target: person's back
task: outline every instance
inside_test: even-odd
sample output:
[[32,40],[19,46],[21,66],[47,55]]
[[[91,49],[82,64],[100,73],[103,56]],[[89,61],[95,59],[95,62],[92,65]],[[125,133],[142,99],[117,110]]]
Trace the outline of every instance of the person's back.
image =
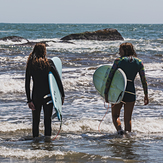
[[44,97],[46,95],[50,93],[48,79],[48,73],[47,68],[40,69],[36,69],[32,68],[31,74],[33,81],[33,89],[32,96],[35,98],[40,99]]
[[131,93],[135,93],[135,89],[134,82],[136,76],[139,71],[139,74],[142,68],[143,70],[143,65],[141,60],[137,58],[133,57],[128,57],[124,56],[126,57],[121,57],[116,59],[115,63],[117,64],[117,68],[121,68],[123,70],[126,75],[127,79],[127,84],[126,91],[130,91]]
[[142,64],[141,60],[137,59],[139,58],[131,57],[133,58],[127,57],[121,57],[121,59],[118,65],[118,67],[122,69],[125,73],[128,80],[130,80],[134,81],[135,78],[137,74],[140,70],[142,68]]

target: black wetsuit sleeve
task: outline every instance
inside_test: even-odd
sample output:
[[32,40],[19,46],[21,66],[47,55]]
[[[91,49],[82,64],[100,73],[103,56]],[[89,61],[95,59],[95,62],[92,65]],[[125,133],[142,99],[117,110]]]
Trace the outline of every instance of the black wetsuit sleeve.
[[145,76],[145,72],[143,62],[140,62],[140,68],[139,73],[141,80],[144,92],[145,95],[149,94],[148,93],[148,88],[147,81]]
[[65,97],[63,85],[61,79],[55,66],[52,60],[49,60],[49,61],[51,68],[50,70],[53,74],[55,78],[59,88],[60,92],[63,98],[64,97]]
[[26,68],[25,82],[25,88],[27,99],[27,103],[31,102],[32,100],[30,97],[30,81],[31,77],[29,69],[29,63]]

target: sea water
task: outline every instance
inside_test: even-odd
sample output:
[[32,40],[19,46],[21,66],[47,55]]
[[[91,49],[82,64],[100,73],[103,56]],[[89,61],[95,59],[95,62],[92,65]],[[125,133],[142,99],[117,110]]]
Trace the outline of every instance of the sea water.
[[[63,67],[63,75],[62,79],[65,91],[65,101],[63,107],[63,120],[62,129],[58,137],[53,141],[45,142],[43,138],[44,133],[43,116],[41,112],[40,131],[40,139],[36,141],[32,140],[32,133],[31,129],[32,125],[31,111],[26,104],[25,85],[25,74],[26,62],[29,54],[32,50],[33,46],[20,45],[27,42],[24,40],[15,43],[10,40],[4,41],[0,41],[0,162],[27,162],[31,163],[36,162],[109,162],[162,162],[163,158],[163,62],[163,25],[151,24],[6,24],[0,23],[0,38],[10,36],[18,36],[26,39],[32,42],[48,41],[47,52],[47,57],[51,58],[55,56],[59,57],[62,61]],[[142,59],[144,64],[149,91],[149,105],[145,106],[143,102],[144,96],[139,74],[135,79],[137,99],[132,118],[132,132],[130,137],[126,137],[118,136],[112,122],[110,108],[101,124],[100,123],[107,110],[104,106],[104,101],[96,91],[92,80],[93,74],[98,67],[104,64],[113,64],[114,59],[118,57],[118,53],[119,45],[124,42],[131,42],[134,46],[138,55],[138,58]],[[72,40],[68,43],[61,42],[61,38],[69,34],[90,31],[101,30],[99,29],[114,28],[120,32],[125,41],[100,41]],[[55,137],[59,129],[60,124],[55,118],[52,123],[52,138]],[[123,121],[123,107],[121,113],[122,125],[124,129]]]

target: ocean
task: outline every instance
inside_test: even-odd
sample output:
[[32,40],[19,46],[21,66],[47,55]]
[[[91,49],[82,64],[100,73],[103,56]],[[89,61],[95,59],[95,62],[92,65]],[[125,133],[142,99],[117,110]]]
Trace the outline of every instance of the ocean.
[[[8,162],[13,163],[35,163],[48,162],[66,163],[70,162],[75,163],[104,162],[115,163],[128,162],[132,163],[137,162],[154,162],[161,163],[163,160],[163,68],[163,24],[6,24],[0,23],[0,37],[17,36],[25,38],[19,42],[14,42],[10,40],[0,40],[0,162],[4,163]],[[47,57],[51,58],[55,56],[59,57],[62,61],[63,66],[62,75],[62,79],[65,91],[65,102],[63,106],[63,122],[61,131],[58,137],[53,141],[45,142],[43,138],[44,131],[43,118],[43,112],[41,113],[40,130],[40,138],[37,142],[32,140],[32,114],[26,103],[25,86],[25,74],[26,62],[29,54],[32,50],[34,46],[20,45],[27,42],[25,39],[34,42],[48,41],[47,52]],[[104,105],[104,101],[95,89],[93,82],[93,74],[98,67],[104,64],[112,65],[115,58],[118,58],[119,45],[124,42],[131,42],[135,48],[139,58],[143,61],[145,68],[149,91],[149,105],[144,106],[143,100],[144,96],[139,74],[135,80],[137,99],[132,118],[132,132],[131,137],[126,137],[118,136],[112,122],[110,108],[100,127],[101,132],[98,131],[99,124],[106,112]],[[114,28],[118,30],[124,39],[124,41],[71,40],[69,43],[63,42],[60,39],[68,34],[99,30],[107,28]],[[55,137],[59,129],[60,124],[56,118],[52,123],[52,138]],[[122,127],[124,128],[123,122],[123,108],[121,114]]]

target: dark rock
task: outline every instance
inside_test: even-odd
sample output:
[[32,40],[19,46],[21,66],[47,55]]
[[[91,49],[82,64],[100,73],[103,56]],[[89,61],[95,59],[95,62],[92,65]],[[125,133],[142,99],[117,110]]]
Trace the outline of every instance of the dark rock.
[[74,43],[67,40],[62,40],[58,42],[61,43],[65,43],[74,44]]
[[[45,41],[35,42],[31,42],[28,40],[22,37],[16,36],[10,36],[1,38],[0,39],[1,40],[5,41],[9,40],[13,42],[20,42],[20,44],[16,43],[18,44],[15,44],[15,46],[33,46],[37,43],[44,43],[47,47],[48,45],[49,47],[48,42],[59,43],[66,43],[73,44],[75,43],[66,40],[62,40],[58,42],[51,40]],[[21,43],[23,41],[26,43]]]
[[21,44],[16,44],[16,46],[33,46],[38,42],[29,42]]
[[60,39],[63,40],[80,40],[78,39],[87,40],[92,40],[107,41],[120,40],[124,40],[120,33],[115,29],[108,28],[106,29],[100,30],[92,32],[87,32],[72,34],[66,36]]
[[30,42],[28,40],[22,37],[16,36],[10,36],[6,37],[0,38],[0,40],[7,41],[7,40],[11,40],[13,42],[20,42],[24,40],[27,42]]

